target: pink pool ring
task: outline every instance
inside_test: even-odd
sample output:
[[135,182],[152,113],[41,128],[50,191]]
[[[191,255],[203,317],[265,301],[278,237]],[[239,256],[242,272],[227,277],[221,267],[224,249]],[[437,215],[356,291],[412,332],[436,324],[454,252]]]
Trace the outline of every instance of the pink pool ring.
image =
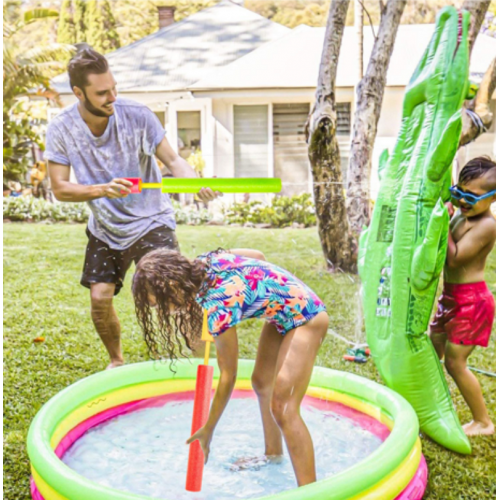
[[[34,500],[79,500],[100,499],[113,500],[116,496],[109,496],[109,490],[85,478],[65,465],[61,460],[70,447],[90,429],[112,418],[146,408],[163,406],[169,402],[194,400],[197,364],[178,361],[176,366],[177,376],[173,378],[168,366],[152,362],[135,364],[99,373],[73,384],[50,400],[40,411],[31,425],[28,437],[28,448],[33,474],[31,481],[31,495]],[[323,411],[330,411],[353,420],[356,424],[380,439],[382,443],[373,453],[360,462],[339,473],[301,488],[301,500],[346,500],[350,499],[419,500],[423,498],[427,483],[427,465],[421,450],[416,414],[406,401],[393,391],[374,382],[352,374],[316,367],[302,405],[311,406]],[[256,398],[250,380],[254,362],[246,360],[239,360],[239,376],[232,398]],[[121,500],[136,499],[137,495],[123,491],[114,490]],[[295,498],[294,489],[279,493],[280,499]],[[219,373],[214,365],[214,391]]]

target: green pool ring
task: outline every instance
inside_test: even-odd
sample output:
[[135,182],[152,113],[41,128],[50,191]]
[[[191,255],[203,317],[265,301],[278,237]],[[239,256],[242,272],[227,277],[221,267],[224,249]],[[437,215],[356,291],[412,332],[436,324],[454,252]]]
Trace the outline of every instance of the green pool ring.
[[368,344],[377,367],[386,384],[408,400],[417,413],[422,431],[442,446],[467,455],[472,450],[455,412],[443,371],[426,331],[433,307],[440,275],[445,262],[449,217],[443,202],[447,200],[451,177],[451,164],[457,149],[461,131],[461,108],[469,89],[468,76],[468,42],[469,12],[458,12],[454,7],[446,7],[440,11],[433,36],[425,53],[411,79],[405,94],[401,127],[394,150],[390,156],[382,155],[379,168],[380,188],[369,228],[364,231],[360,238],[359,269],[363,287],[363,303]]
[[[171,373],[168,363],[143,362],[101,372],[81,380],[63,390],[46,403],[37,414],[29,429],[27,445],[35,486],[45,500],[147,500],[147,497],[103,486],[82,476],[63,463],[53,452],[69,432],[81,423],[119,405],[168,393],[194,391],[198,363],[180,359],[176,364],[176,374]],[[406,400],[388,388],[356,375],[315,366],[307,393],[312,397],[339,402],[370,415],[391,429],[390,434],[381,445],[365,459],[340,473],[303,487],[284,491],[276,495],[261,497],[261,500],[371,500],[375,498],[395,499],[411,482],[423,460],[418,432],[418,418]],[[251,390],[251,377],[254,367],[254,360],[239,360],[236,390]],[[214,385],[218,383],[219,371],[215,361],[211,360],[214,370]]]

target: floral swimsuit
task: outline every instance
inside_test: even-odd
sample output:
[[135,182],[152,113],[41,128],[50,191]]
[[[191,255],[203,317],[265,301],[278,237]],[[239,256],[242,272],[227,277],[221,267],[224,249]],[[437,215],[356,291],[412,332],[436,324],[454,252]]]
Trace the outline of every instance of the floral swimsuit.
[[208,267],[205,283],[195,299],[208,313],[208,325],[211,335],[216,336],[246,319],[253,318],[262,318],[273,324],[281,335],[308,322],[321,312],[326,310],[325,306],[313,291],[289,272],[271,263],[228,253],[209,252],[197,258],[207,263]]

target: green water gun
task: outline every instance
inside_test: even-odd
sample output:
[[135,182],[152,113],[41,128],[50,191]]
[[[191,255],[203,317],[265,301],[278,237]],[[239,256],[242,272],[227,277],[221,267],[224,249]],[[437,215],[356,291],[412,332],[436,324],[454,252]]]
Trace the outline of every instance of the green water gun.
[[133,194],[140,193],[144,190],[155,189],[161,189],[162,193],[197,193],[203,188],[207,188],[224,193],[279,193],[282,188],[281,179],[277,178],[163,178],[161,183],[145,183],[139,178],[125,178],[125,180],[132,182],[131,190]]

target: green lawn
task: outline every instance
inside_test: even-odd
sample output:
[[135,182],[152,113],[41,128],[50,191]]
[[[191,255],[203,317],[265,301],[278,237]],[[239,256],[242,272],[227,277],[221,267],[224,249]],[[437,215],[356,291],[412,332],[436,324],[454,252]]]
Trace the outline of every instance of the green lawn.
[[[107,363],[105,351],[91,323],[88,291],[79,285],[86,239],[83,225],[6,224],[4,228],[4,500],[28,500],[29,496],[29,466],[25,446],[29,424],[39,409],[47,400],[70,384],[104,368]],[[262,250],[270,260],[290,270],[311,286],[326,303],[331,319],[330,329],[351,340],[359,336],[359,314],[357,277],[326,272],[316,230],[262,230],[233,228],[179,226],[178,236],[183,252],[191,256],[219,247],[253,247]],[[481,500],[495,497],[495,437],[473,439],[473,455],[468,457],[456,455],[423,438],[423,448],[430,472],[427,498],[435,500]],[[122,324],[124,353],[128,362],[144,361],[147,356],[135,318],[130,289],[130,272],[126,285],[115,301]],[[317,365],[353,372],[380,382],[379,377],[371,360],[365,365],[350,364],[341,359],[347,345],[329,335],[320,352]],[[239,330],[241,358],[255,357],[259,331],[259,322],[245,322]],[[470,361],[472,365],[490,371],[495,371],[495,341],[493,336],[489,349],[477,349]],[[491,415],[495,419],[495,379],[478,374]],[[455,385],[448,379],[461,422],[470,421],[470,414]],[[487,272],[488,285],[495,291],[495,260],[490,256]],[[45,343],[35,344],[31,341],[38,336],[45,336]]]

